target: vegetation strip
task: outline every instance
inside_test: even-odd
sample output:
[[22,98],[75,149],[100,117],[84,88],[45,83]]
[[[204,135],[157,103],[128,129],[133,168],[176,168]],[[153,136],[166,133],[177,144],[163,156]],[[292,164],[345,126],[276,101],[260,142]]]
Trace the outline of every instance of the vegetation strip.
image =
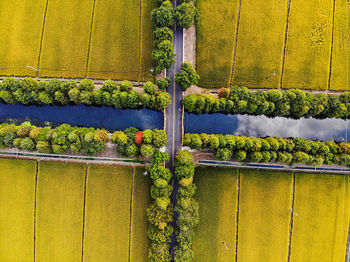
[[32,261],[36,261],[36,222],[37,204],[37,188],[38,182],[39,164],[39,160],[37,160],[36,162],[36,166],[35,183],[35,188],[34,205],[34,243],[33,241],[34,245],[33,250],[34,256],[34,260]]
[[94,0],[93,5],[91,20],[90,32],[89,39],[88,50],[86,64],[86,69],[85,78],[89,77],[88,76],[89,63],[90,59],[91,45],[92,35],[94,19],[95,10],[96,4],[96,0]]
[[240,136],[229,135],[201,134],[196,134],[186,133],[183,140],[183,145],[188,146],[192,149],[198,150],[203,149],[209,149],[215,158],[221,160],[226,161],[232,159],[242,162],[257,163],[269,163],[273,162],[291,164],[305,164],[315,166],[330,165],[334,164],[349,167],[350,161],[350,142],[337,143],[333,141],[328,141],[324,142],[309,140],[297,137],[292,139],[277,137],[268,137],[264,138]]
[[291,244],[292,244],[293,224],[294,215],[294,208],[295,190],[295,173],[293,173],[293,180],[292,191],[291,200],[290,217],[290,225],[289,234],[288,249],[287,262],[290,262],[291,248],[292,248]]
[[280,80],[280,83],[279,88],[283,88],[282,84],[283,82],[283,78],[285,63],[286,53],[287,49],[288,33],[289,20],[290,10],[290,4],[292,0],[287,0],[288,5],[287,6],[287,10],[286,25],[284,39],[284,46],[283,51],[282,64]]
[[133,86],[131,82],[124,80],[118,86],[115,81],[109,80],[104,81],[102,87],[95,91],[95,85],[93,81],[89,79],[80,80],[79,86],[75,81],[69,80],[64,82],[57,79],[52,79],[49,81],[38,81],[32,78],[16,79],[18,78],[5,78],[0,85],[0,101],[4,103],[11,104],[19,103],[25,105],[48,105],[56,104],[60,105],[75,104],[84,104],[89,106],[93,105],[98,106],[108,106],[118,108],[140,108],[144,107],[161,112],[172,103],[169,93],[160,90],[156,90],[156,86],[151,82],[145,83],[144,88],[145,92],[141,94],[133,90]]
[[311,92],[306,92],[297,89],[283,90],[274,89],[267,91],[262,91],[252,92],[247,88],[238,86],[230,89],[224,88],[220,89],[217,98],[210,95],[196,94],[191,94],[185,97],[182,103],[186,112],[199,114],[208,113],[243,114],[254,115],[264,115],[270,117],[290,117],[295,119],[312,117],[320,119],[329,118],[337,118],[346,119],[350,109],[350,92],[345,92],[338,95],[326,94],[315,94]]
[[86,193],[87,185],[88,167],[89,165],[87,164],[85,169],[84,186],[84,198],[83,211],[83,215],[82,232],[82,249],[81,262],[83,262],[84,254],[84,242],[85,228],[86,210]]
[[48,4],[49,0],[46,0],[44,15],[42,26],[42,29],[40,41],[39,53],[38,57],[37,66],[36,77],[39,77],[40,63],[41,56],[42,50],[43,40],[45,28],[46,17],[48,6]]

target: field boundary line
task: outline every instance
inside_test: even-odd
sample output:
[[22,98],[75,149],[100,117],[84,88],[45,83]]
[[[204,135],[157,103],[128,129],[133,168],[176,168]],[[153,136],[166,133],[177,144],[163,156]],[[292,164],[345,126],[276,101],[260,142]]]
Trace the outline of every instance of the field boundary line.
[[133,204],[133,194],[134,182],[135,172],[136,168],[134,167],[131,169],[133,170],[132,173],[131,190],[130,207],[130,215],[129,232],[129,257],[128,261],[131,262],[131,244],[132,230],[132,226]]
[[329,74],[327,90],[330,90],[331,77],[332,69],[333,51],[334,37],[334,31],[335,15],[335,6],[336,8],[335,0],[333,0],[333,12],[332,23],[332,27],[331,44],[330,59]]
[[234,74],[236,55],[238,42],[239,30],[240,19],[241,7],[241,1],[243,0],[240,0],[239,3],[237,17],[236,29],[235,40],[234,50],[233,54],[232,65],[231,74],[229,80],[229,86],[231,89],[232,81],[233,83]]
[[295,174],[293,171],[292,176],[293,181],[292,186],[291,204],[290,215],[290,219],[289,232],[288,249],[287,262],[289,262],[290,261],[291,251],[292,240],[293,224],[294,209],[295,195]]
[[36,261],[36,222],[37,204],[37,189],[38,181],[39,165],[39,161],[41,160],[37,160],[36,163],[36,169],[35,184],[34,207],[34,248],[33,252],[34,256],[34,262]]
[[84,185],[84,192],[83,209],[83,217],[82,240],[82,252],[81,261],[83,262],[84,256],[84,243],[85,231],[85,227],[86,209],[86,201],[87,187],[87,183],[88,169],[89,165],[87,162],[85,170]]
[[350,260],[350,218],[349,220],[348,235],[347,240],[346,247],[345,262],[349,262]]
[[291,0],[287,0],[287,12],[286,25],[284,41],[284,46],[282,60],[282,65],[281,72],[280,83],[279,88],[282,89],[283,76],[285,63],[285,60],[287,48],[288,34],[289,24],[290,8]]
[[92,37],[93,25],[94,21],[95,11],[96,0],[94,0],[93,4],[92,15],[91,19],[90,32],[88,48],[87,56],[86,67],[85,78],[87,78],[88,72],[89,63],[90,59],[90,55],[91,47]]
[[48,5],[49,0],[46,0],[46,3],[45,8],[43,21],[42,28],[40,43],[38,59],[37,69],[36,73],[36,77],[39,77],[40,67],[41,54],[42,50],[43,40],[45,28],[46,22],[46,17],[47,13]]
[[237,262],[238,260],[238,239],[239,221],[239,209],[240,191],[240,183],[241,171],[242,170],[238,169],[237,176],[237,200],[236,217],[236,237],[235,235],[236,240],[235,245],[236,243],[235,250],[235,261]]
[[140,5],[139,12],[140,10],[139,23],[139,64],[138,75],[137,79],[139,83],[141,79],[141,73],[142,55],[142,0],[140,0]]

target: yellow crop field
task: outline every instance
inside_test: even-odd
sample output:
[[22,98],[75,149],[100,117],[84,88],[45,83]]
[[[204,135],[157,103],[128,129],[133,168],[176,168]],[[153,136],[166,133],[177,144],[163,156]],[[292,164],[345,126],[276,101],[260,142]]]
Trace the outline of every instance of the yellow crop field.
[[37,67],[40,46],[41,36],[46,3],[46,0],[0,0],[0,36],[0,75],[12,75],[35,76],[37,71],[27,68],[27,65]]
[[330,90],[349,90],[350,88],[349,78],[350,66],[349,46],[350,32],[350,2],[346,0],[336,0],[335,3],[334,31],[333,40],[332,65],[332,69],[330,83]]
[[151,180],[143,175],[144,171],[144,168],[137,168],[134,175],[133,179],[132,202],[132,209],[131,232],[131,236],[130,261],[144,262],[148,262],[148,251],[150,244],[150,242],[147,236],[148,224],[146,210],[150,203],[150,194]]
[[0,245],[0,261],[32,261],[34,254],[33,245],[34,247],[34,206],[35,190],[36,168],[36,161],[25,161],[4,159],[0,159]]
[[235,85],[245,86],[249,88],[279,88],[282,65],[286,23],[287,7],[287,1],[274,0],[270,1],[265,1],[261,0],[255,1],[249,1],[243,0],[241,6],[238,37],[234,70],[233,83]]
[[342,175],[310,174],[301,174],[297,173],[295,185],[295,197],[294,212],[298,215],[294,217],[291,250],[291,262],[301,262],[306,261],[310,262],[317,261],[345,261],[345,257],[346,243],[348,234],[350,206],[350,184],[349,177]]
[[239,0],[198,0],[197,5],[200,11],[201,17],[200,22],[197,27],[197,58],[196,67],[197,71],[201,77],[199,85],[206,87],[219,87],[229,86],[230,78],[232,71],[232,62],[234,51]]
[[40,162],[39,168],[37,192],[36,235],[36,261],[80,261],[82,253],[83,208],[84,206],[84,185],[86,166],[82,164],[78,164],[55,162]]
[[141,80],[145,80],[148,73],[150,73],[150,69],[153,65],[153,60],[150,54],[151,54],[153,47],[152,27],[152,23],[150,23],[151,19],[151,11],[158,6],[155,0],[141,0],[141,37],[140,41],[141,41],[140,49],[141,54],[140,61],[140,69],[139,76]]
[[138,75],[140,62],[139,51],[139,44],[140,30],[139,26],[140,20],[140,1],[126,1],[122,0],[112,1],[96,0],[95,15],[92,32],[91,47],[88,69],[88,78],[104,78],[121,79],[138,80]]
[[[200,212],[200,221],[195,230],[195,236],[193,242],[193,249],[196,256],[195,261],[210,261],[223,262],[235,260],[236,246],[236,223],[237,201],[237,186],[238,182],[237,169],[203,168],[196,168],[195,183],[197,187],[197,192],[194,198],[199,202]],[[225,243],[228,248],[226,250]]]
[[316,0],[310,1],[296,0],[291,2],[287,43],[284,70],[282,84],[282,88],[291,88],[310,89],[323,90],[328,88],[332,31],[333,1],[327,0]]
[[290,223],[290,214],[293,180],[293,174],[288,172],[271,172],[241,169],[240,174],[239,221],[238,230],[238,238],[237,261],[256,261],[256,257],[261,261],[277,262],[284,261],[288,254],[289,231]]
[[84,78],[86,73],[86,67],[91,27],[92,12],[93,6],[93,1],[81,1],[62,0],[58,1],[48,1],[45,26],[43,38],[42,49],[40,61],[40,71],[39,76],[44,77],[75,77]]
[[[129,251],[130,209],[131,192],[132,182],[132,168],[128,167],[109,166],[97,165],[89,165],[86,192],[86,209],[85,222],[84,245],[84,261],[128,261]],[[102,246],[100,243],[104,243]]]

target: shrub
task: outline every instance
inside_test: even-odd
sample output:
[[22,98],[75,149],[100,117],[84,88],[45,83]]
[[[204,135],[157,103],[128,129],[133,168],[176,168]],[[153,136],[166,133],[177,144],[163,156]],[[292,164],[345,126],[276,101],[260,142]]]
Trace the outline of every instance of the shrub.
[[146,82],[144,86],[144,90],[146,94],[147,93],[151,95],[154,94],[156,89],[154,84],[151,82]]
[[160,74],[163,69],[171,67],[171,66],[175,61],[174,56],[175,58],[175,54],[172,42],[168,40],[164,40],[156,47],[158,48],[153,49],[152,53],[152,57],[157,63],[156,70],[156,74]]
[[78,88],[81,91],[85,91],[92,92],[95,87],[94,82],[92,80],[88,79],[84,79],[80,81]]
[[36,145],[36,148],[38,152],[48,154],[52,152],[51,146],[50,145],[48,141],[38,141]]
[[171,42],[173,42],[173,32],[170,28],[166,27],[159,27],[161,28],[156,28],[153,32],[154,46],[157,47],[162,41],[167,40]]
[[230,95],[230,89],[228,88],[222,88],[220,89],[219,89],[218,93],[218,97],[221,98],[228,98]]
[[138,153],[138,147],[134,144],[132,144],[126,147],[126,155],[129,157],[135,157]]
[[37,147],[36,146],[34,142],[31,138],[27,137],[25,139],[24,137],[20,144],[20,148],[27,151],[35,151],[33,150]]
[[101,89],[102,91],[110,93],[114,93],[113,92],[118,90],[118,87],[115,81],[111,80],[108,80],[104,81],[102,86]]
[[168,140],[167,141],[167,136],[164,130],[160,129],[154,129],[153,132],[153,145],[158,148],[165,146]]
[[171,28],[173,26],[174,20],[174,12],[173,7],[170,1],[164,1],[160,7],[152,10],[151,15],[151,19],[153,23],[156,27],[167,27]]
[[176,73],[175,76],[175,81],[180,87],[184,92],[185,90],[193,85],[197,85],[200,78],[198,74],[196,72],[192,67],[191,63],[187,62],[183,62],[181,66],[180,72]]
[[226,148],[221,148],[219,149],[218,149],[214,155],[215,157],[216,158],[223,161],[227,161],[231,159],[232,155],[232,151]]
[[160,78],[156,80],[156,85],[157,85],[159,89],[164,89],[164,90],[170,87],[170,85],[171,81],[169,77],[164,77],[166,78]]
[[153,131],[149,129],[145,129],[147,130],[143,131],[143,142],[147,144],[151,144],[153,139]]
[[147,144],[143,144],[141,147],[140,151],[141,155],[146,157],[153,156],[155,149],[152,145]]
[[120,90],[123,91],[130,92],[133,88],[132,83],[129,81],[125,80],[121,82],[120,85]]
[[183,3],[181,4],[175,8],[175,17],[177,21],[177,24],[181,27],[183,27],[187,29],[191,27],[193,23],[198,21],[199,17],[199,13],[197,9],[193,4],[189,3]]

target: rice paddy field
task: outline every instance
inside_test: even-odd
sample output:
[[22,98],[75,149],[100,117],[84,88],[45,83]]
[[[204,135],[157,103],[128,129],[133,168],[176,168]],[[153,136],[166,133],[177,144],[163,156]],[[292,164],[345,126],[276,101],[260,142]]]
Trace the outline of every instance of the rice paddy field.
[[149,178],[142,176],[145,169],[119,166],[91,165],[56,162],[42,162],[19,160],[0,159],[0,209],[0,261],[136,261],[147,261],[147,252],[149,245],[147,234],[148,225],[145,212],[150,202],[149,190],[150,186]]
[[349,2],[345,0],[314,0],[305,2],[301,0],[291,1],[289,6],[288,1],[258,1],[238,0],[230,1],[198,0],[197,4],[201,14],[201,20],[197,28],[197,70],[201,77],[199,86],[220,88],[235,85],[246,86],[250,88],[295,88],[317,90],[348,90],[349,56],[348,52],[349,26]]
[[[31,0],[2,0],[0,4],[0,32],[2,36],[0,40],[0,75],[52,77],[112,79],[144,80],[151,67],[153,66],[151,57],[152,45],[152,31],[150,17],[150,12],[156,4],[156,0],[119,1],[105,0],[74,1],[42,0],[37,1]],[[39,72],[27,67],[27,65],[39,69]]]
[[[340,175],[299,173],[220,168],[201,167],[196,168],[195,181],[197,188],[196,198],[200,207],[200,222],[196,229],[193,247],[197,261],[286,261],[289,256],[290,261],[345,261],[347,239],[348,235],[350,211],[350,183],[349,176]],[[290,209],[294,212],[292,221]]]

